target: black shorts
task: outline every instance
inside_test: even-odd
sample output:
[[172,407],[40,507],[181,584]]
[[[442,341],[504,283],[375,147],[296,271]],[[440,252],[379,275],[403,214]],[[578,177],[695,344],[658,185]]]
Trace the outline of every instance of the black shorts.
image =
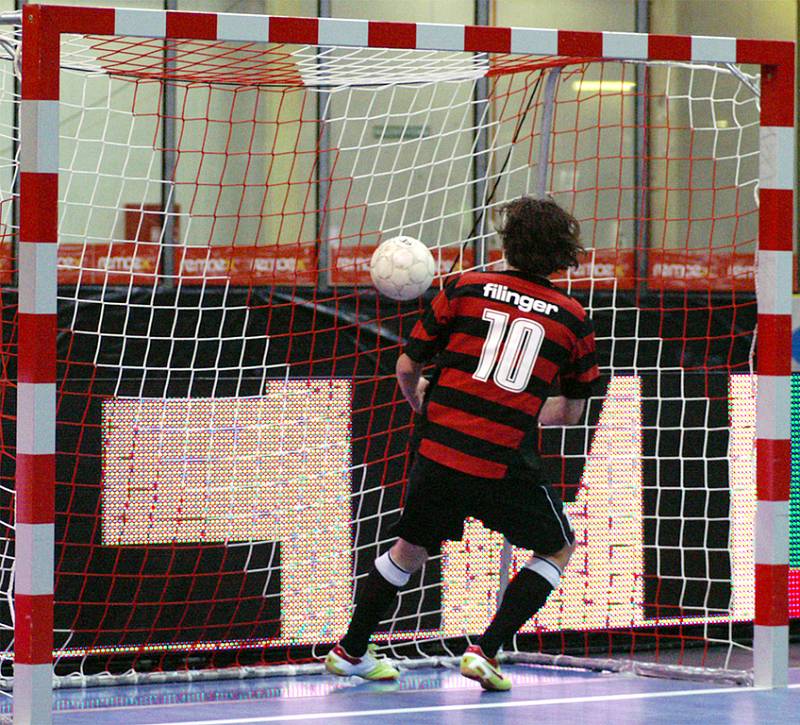
[[574,541],[574,534],[560,498],[550,486],[539,481],[535,473],[512,475],[500,480],[473,477],[434,462],[417,454],[409,478],[406,499],[401,519],[391,528],[391,534],[435,553],[443,540],[458,540],[462,539],[465,517],[480,519],[487,528],[501,533],[516,547],[532,550],[543,555],[553,554]]

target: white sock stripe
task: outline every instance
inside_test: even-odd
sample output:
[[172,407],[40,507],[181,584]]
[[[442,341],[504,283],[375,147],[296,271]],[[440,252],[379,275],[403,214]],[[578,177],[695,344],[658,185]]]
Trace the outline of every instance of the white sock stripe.
[[386,554],[391,564],[404,575],[409,575],[410,577],[410,573],[398,565],[391,556],[390,551],[387,551]]
[[562,569],[554,562],[542,556],[534,554],[532,558],[542,561],[554,568],[557,572],[559,577],[561,577],[563,573]]
[[375,560],[375,566],[379,573],[390,583],[397,587],[401,587],[408,583],[410,577],[410,573],[406,572],[393,562],[387,551]]
[[555,590],[559,587],[561,578],[558,567],[552,562],[542,557],[533,556],[525,563],[524,567],[538,574],[548,582]]

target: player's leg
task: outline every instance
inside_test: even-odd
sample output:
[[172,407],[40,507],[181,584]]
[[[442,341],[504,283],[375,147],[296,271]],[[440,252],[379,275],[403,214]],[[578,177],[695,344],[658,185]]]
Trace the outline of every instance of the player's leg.
[[466,676],[479,681],[486,690],[506,690],[511,688],[511,681],[502,674],[495,658],[500,647],[512,638],[521,627],[543,607],[552,591],[559,587],[562,573],[574,549],[574,534],[560,498],[550,487],[545,485],[531,486],[519,481],[505,481],[506,492],[488,499],[482,518],[488,527],[504,533],[510,541],[521,548],[532,549],[535,553],[508,584],[498,611],[487,629],[477,643],[469,648],[462,659],[461,672]]
[[347,632],[340,642],[340,646],[352,657],[362,657],[367,650],[369,640],[380,622],[396,599],[399,589],[406,585],[411,575],[424,564],[428,556],[427,549],[398,538],[391,549],[376,559],[373,567],[366,579],[359,587],[353,615]]
[[521,627],[543,607],[552,591],[559,587],[561,575],[574,548],[574,544],[569,543],[556,553],[546,556],[533,555],[509,583],[504,594],[502,602],[494,618],[476,645],[469,647],[462,658],[461,671],[464,676],[479,681],[484,689],[503,691],[511,688],[511,681],[502,673],[495,658],[500,647],[512,638]]
[[427,549],[399,539],[390,550],[378,557],[366,580],[360,585],[356,599],[354,612],[347,633],[326,658],[326,669],[333,674],[345,676],[357,675],[371,680],[384,679],[395,679],[399,673],[388,661],[376,657],[369,644],[369,640],[386,613],[394,603],[398,592],[408,581],[411,575],[424,564],[428,556]]
[[[326,668],[334,674],[343,675],[355,674],[372,679],[389,679],[397,676],[397,671],[382,660],[377,660],[368,648],[370,639],[379,624],[396,600],[398,592],[427,560],[429,553],[437,549],[441,541],[463,528],[463,517],[459,508],[453,504],[452,480],[445,470],[418,455],[409,477],[408,493],[402,516],[392,529],[392,533],[399,537],[390,550],[377,558],[373,569],[358,588],[353,615],[347,633],[326,659]],[[383,663],[379,668],[376,663]]]

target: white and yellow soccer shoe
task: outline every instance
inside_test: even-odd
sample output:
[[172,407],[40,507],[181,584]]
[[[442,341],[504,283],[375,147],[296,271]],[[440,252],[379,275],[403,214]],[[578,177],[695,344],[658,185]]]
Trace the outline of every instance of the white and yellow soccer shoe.
[[369,645],[365,654],[360,658],[350,656],[338,643],[328,654],[325,660],[325,668],[329,673],[339,676],[358,676],[368,680],[396,680],[399,676],[399,671],[386,659],[376,655],[377,646],[373,644]]

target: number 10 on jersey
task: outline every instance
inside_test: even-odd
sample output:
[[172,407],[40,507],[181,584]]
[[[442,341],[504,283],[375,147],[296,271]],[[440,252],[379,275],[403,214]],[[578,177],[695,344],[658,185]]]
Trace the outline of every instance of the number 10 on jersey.
[[489,328],[482,349],[477,369],[472,377],[486,383],[491,375],[494,382],[500,387],[511,392],[521,392],[527,387],[545,335],[543,325],[529,318],[521,317],[515,318],[509,326],[510,315],[505,312],[486,308],[483,312],[482,319],[489,322]]

